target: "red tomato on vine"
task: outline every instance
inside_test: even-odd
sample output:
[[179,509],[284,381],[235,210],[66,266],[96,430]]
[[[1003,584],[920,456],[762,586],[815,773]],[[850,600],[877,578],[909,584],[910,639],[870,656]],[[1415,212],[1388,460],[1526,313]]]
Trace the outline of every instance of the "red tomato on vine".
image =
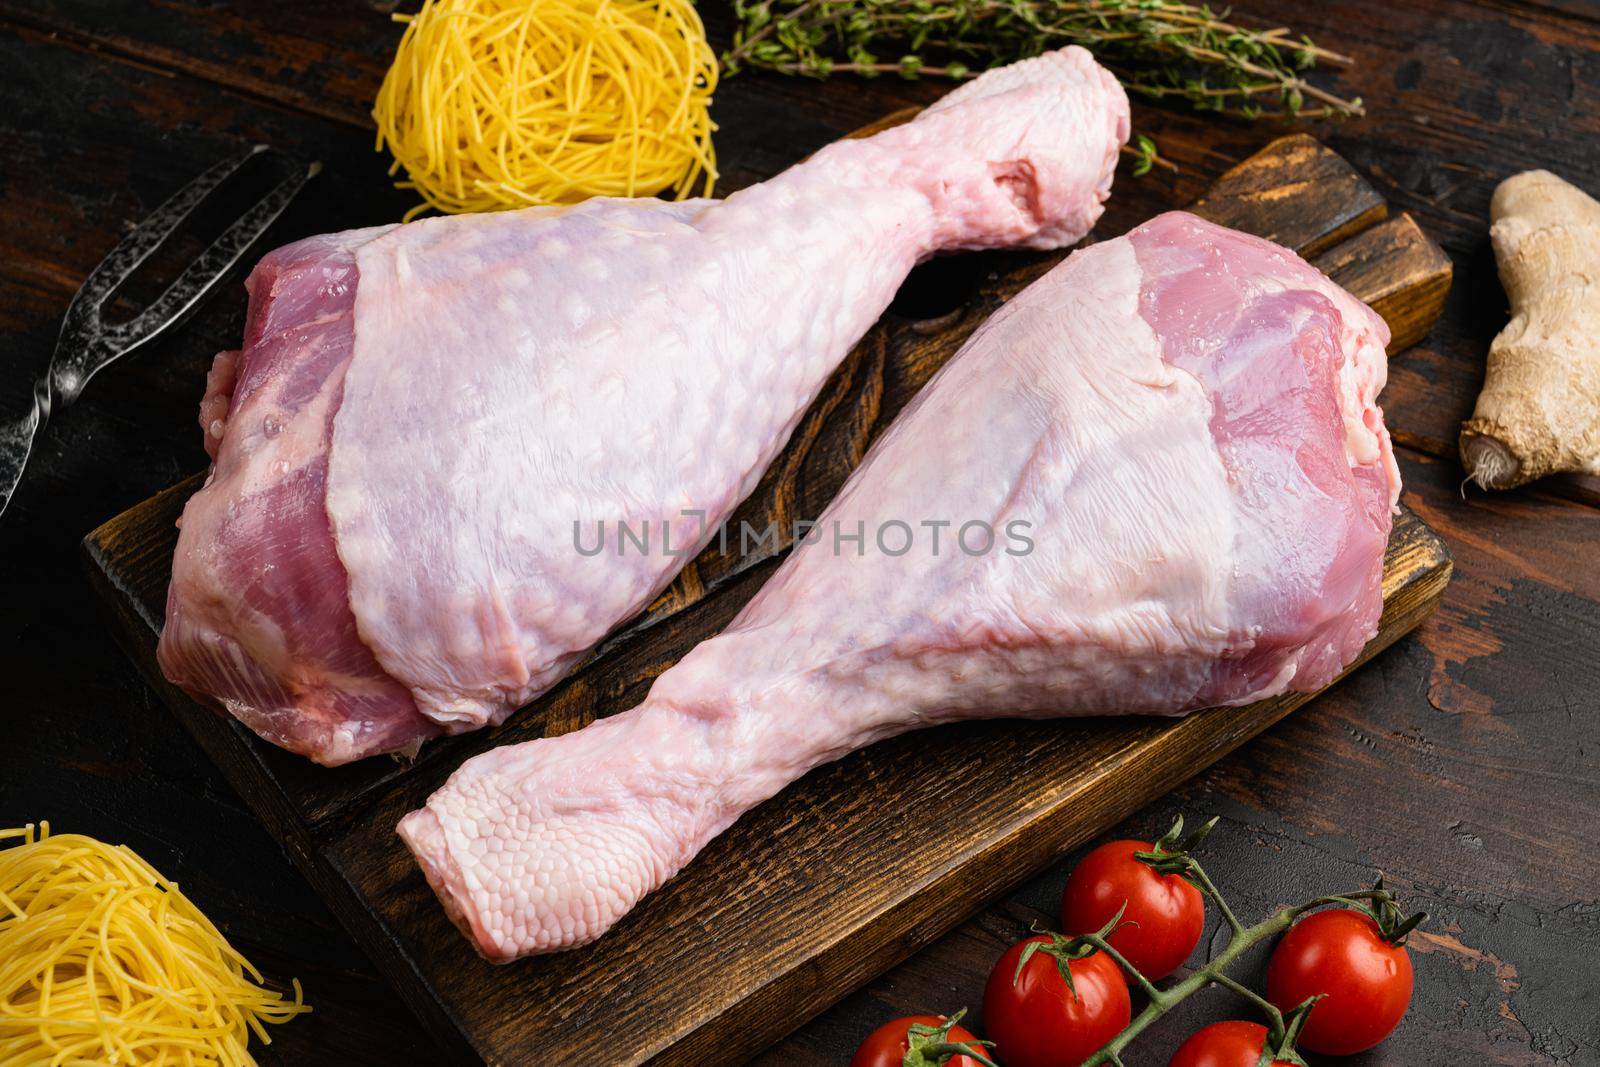
[[[1233,1020],[1212,1024],[1191,1035],[1177,1051],[1169,1063],[1169,1067],[1256,1067],[1268,1036],[1268,1028],[1253,1022]],[[1289,1060],[1273,1059],[1270,1067],[1295,1067]]]
[[1147,978],[1153,981],[1169,976],[1186,961],[1198,943],[1204,929],[1205,909],[1201,891],[1179,874],[1159,874],[1134,854],[1151,851],[1156,845],[1138,840],[1116,840],[1092,850],[1073,870],[1064,889],[1062,904],[1062,931],[1071,936],[1100,931],[1121,912],[1121,923],[1106,940]]
[[1285,1013],[1312,996],[1324,996],[1312,1009],[1298,1037],[1301,1048],[1330,1055],[1349,1055],[1375,1047],[1395,1029],[1408,1008],[1414,985],[1413,967],[1402,941],[1411,924],[1386,932],[1371,915],[1347,907],[1309,913],[1291,928],[1273,951],[1267,971],[1267,999]]
[[[872,1032],[857,1049],[850,1062],[850,1067],[903,1067],[908,1061],[908,1054],[917,1053],[909,1062],[918,1066],[939,1064],[943,1067],[984,1067],[993,1063],[982,1050],[984,1045],[969,1031],[957,1024],[964,1011],[950,1018],[927,1015],[905,1016],[884,1024]],[[963,1047],[976,1055],[968,1055],[959,1050]]]
[[[990,974],[984,996],[983,1027],[1005,1067],[1058,1067],[1081,1062],[1127,1027],[1131,1017],[1131,1003],[1126,982],[1119,966],[1106,953],[1095,951],[1081,958],[1068,958],[1065,947],[1069,939],[1043,933],[1018,942],[1002,956]],[[1062,972],[1064,968],[1071,976],[1071,987]]]

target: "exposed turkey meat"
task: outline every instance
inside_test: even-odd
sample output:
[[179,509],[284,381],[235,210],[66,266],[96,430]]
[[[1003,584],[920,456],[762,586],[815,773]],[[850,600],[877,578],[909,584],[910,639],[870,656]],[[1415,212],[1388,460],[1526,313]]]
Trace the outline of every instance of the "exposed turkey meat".
[[1375,397],[1385,382],[1387,327],[1377,315],[1287,250],[1176,212],[1074,255],[995,314],[896,420],[800,546],[722,635],[701,644],[656,681],[643,705],[569,734],[490,751],[467,762],[399,829],[451,914],[483,954],[498,961],[594,940],[741,814],[820,763],[904,730],[962,718],[1130,713],[1173,714],[1325,686],[1377,631],[1382,561],[1400,483]]
[[[720,201],[594,200],[577,207],[441,219],[310,239],[269,254],[252,274],[250,316],[243,351],[219,356],[201,411],[214,471],[185,509],[158,659],[170,680],[222,705],[266,739],[329,765],[414,746],[428,737],[497,722],[551,685],[612,628],[644,606],[755,483],[832,370],[877,317],[913,264],[939,251],[1001,246],[1058,247],[1079,239],[1098,217],[1129,122],[1124,92],[1082,49],[1070,48],[982,75],[902,127],[829,147],[775,179]],[[574,533],[648,527],[653,551],[580,553]]]

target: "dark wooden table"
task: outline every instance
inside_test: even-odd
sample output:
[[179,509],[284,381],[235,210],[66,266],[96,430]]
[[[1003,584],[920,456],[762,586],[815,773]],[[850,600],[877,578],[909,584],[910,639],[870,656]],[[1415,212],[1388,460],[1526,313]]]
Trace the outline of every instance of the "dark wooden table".
[[[1387,1046],[1350,1064],[1600,1064],[1600,493],[1593,482],[1563,480],[1496,497],[1462,487],[1454,437],[1480,382],[1485,349],[1506,314],[1486,235],[1489,194],[1503,176],[1540,165],[1600,192],[1600,7],[1573,0],[1478,5],[1441,0],[1279,5],[1255,0],[1237,9],[1275,25],[1284,20],[1358,59],[1338,85],[1366,99],[1369,115],[1325,136],[1448,249],[1457,271],[1447,314],[1426,343],[1394,359],[1384,403],[1407,483],[1405,501],[1450,540],[1457,574],[1438,616],[1353,678],[1120,828],[1149,836],[1176,811],[1222,818],[1206,858],[1238,909],[1251,913],[1365,880],[1376,870],[1434,919],[1412,940],[1420,984],[1410,1017]],[[37,820],[130,843],[181,883],[265,971],[301,977],[317,1013],[278,1030],[264,1064],[401,1064],[438,1062],[428,1039],[115,647],[76,562],[78,538],[104,519],[205,465],[194,409],[211,353],[238,343],[245,297],[235,284],[186,327],[95,382],[77,408],[57,419],[0,531],[6,733],[0,744],[0,825]],[[100,0],[0,0],[0,409],[11,412],[48,359],[59,318],[76,286],[128,227],[204,166],[243,142],[259,139],[326,162],[326,173],[277,226],[268,242],[396,218],[409,199],[388,189],[366,112],[398,33],[385,0],[176,0],[155,4]],[[799,1030],[765,1061],[837,1065],[875,1024],[904,1011],[977,1007],[988,965],[1035,920],[1050,922],[1067,865],[1059,865]],[[941,87],[892,79],[825,84],[741,74],[717,94],[725,191],[772,174],[840,134],[899,107],[931,100]],[[1215,174],[1280,132],[1139,106],[1135,119],[1183,169],[1138,180],[1122,176],[1100,233],[1112,234],[1197,194]],[[1240,1010],[1222,993],[1200,997],[1141,1044],[1132,1063],[1157,1064],[1198,1023]],[[726,40],[727,13],[706,4],[714,36]]]

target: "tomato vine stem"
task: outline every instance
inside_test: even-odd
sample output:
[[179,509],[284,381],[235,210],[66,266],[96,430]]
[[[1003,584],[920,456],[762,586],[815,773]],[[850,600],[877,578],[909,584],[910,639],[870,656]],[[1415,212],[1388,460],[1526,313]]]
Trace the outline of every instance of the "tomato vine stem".
[[1191,876],[1191,880],[1207,897],[1213,901],[1232,932],[1233,936],[1237,936],[1244,931],[1244,927],[1198,861],[1192,859],[1188,860],[1188,872]]
[[[1120,1063],[1120,1053],[1153,1023],[1179,1003],[1211,984],[1228,986],[1218,978],[1226,978],[1225,971],[1250,948],[1268,938],[1284,932],[1300,914],[1319,904],[1282,909],[1255,926],[1242,928],[1231,937],[1226,947],[1205,966],[1166,990],[1157,990],[1151,995],[1152,985],[1118,955],[1110,953],[1146,991],[1149,1002],[1124,1030],[1085,1061],[1080,1067],[1093,1067]],[[1099,941],[1098,935],[1085,935]],[[1108,946],[1096,945],[1106,951]]]

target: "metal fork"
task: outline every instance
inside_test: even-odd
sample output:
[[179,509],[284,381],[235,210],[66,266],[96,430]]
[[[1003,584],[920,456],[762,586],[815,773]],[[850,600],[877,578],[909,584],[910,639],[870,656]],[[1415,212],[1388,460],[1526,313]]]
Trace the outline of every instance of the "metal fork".
[[146,309],[127,321],[108,325],[102,309],[116,291],[181,225],[206,198],[253,158],[268,150],[267,145],[254,145],[208,169],[172,196],[125,238],[90,274],[69,305],[48,371],[34,383],[32,409],[20,418],[0,423],[0,516],[10,502],[28,460],[54,409],[72,404],[93,375],[185,319],[286,208],[307,181],[320,171],[320,163],[300,166],[216,238]]

